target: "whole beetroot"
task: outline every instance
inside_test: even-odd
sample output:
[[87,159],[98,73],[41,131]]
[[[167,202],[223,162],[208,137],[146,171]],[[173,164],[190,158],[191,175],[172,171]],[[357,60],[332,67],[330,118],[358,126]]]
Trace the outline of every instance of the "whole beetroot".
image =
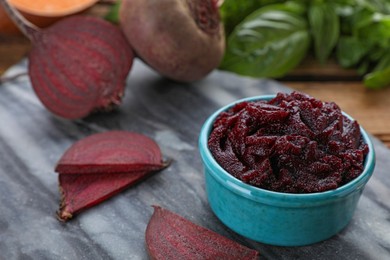
[[119,11],[120,23],[125,34],[130,44],[141,59],[161,74],[174,80],[185,82],[189,82],[203,78],[205,76],[219,65],[224,54],[225,46],[225,38],[222,24],[220,19],[217,0],[123,0]]

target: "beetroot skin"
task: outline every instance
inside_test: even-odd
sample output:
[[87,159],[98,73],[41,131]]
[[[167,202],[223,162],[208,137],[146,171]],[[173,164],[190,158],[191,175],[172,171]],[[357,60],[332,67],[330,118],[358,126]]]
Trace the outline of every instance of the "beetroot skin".
[[47,109],[59,116],[70,119],[82,118],[97,110],[108,110],[113,106],[120,104],[124,91],[125,81],[133,62],[133,53],[122,33],[117,27],[99,18],[84,16],[73,16],[61,20],[49,28],[41,30],[35,32],[32,38],[33,47],[29,56],[29,73],[34,90],[41,101]]
[[137,133],[122,131],[110,131],[104,133],[94,134],[73,144],[64,154],[59,161],[55,169],[59,174],[59,183],[62,196],[60,208],[57,213],[58,217],[61,221],[66,221],[76,214],[83,210],[91,207],[109,198],[135,183],[145,178],[151,174],[168,166],[168,164],[163,161],[160,149],[156,143],[148,137]]
[[121,26],[130,44],[141,59],[161,74],[174,80],[186,82],[197,80],[202,78],[219,65],[223,56],[225,47],[225,38],[222,24],[220,19],[217,1],[213,0],[133,0],[123,0],[119,12]]
[[145,236],[147,249],[151,259],[223,259],[228,260],[259,259],[259,254],[257,251],[250,249],[231,240],[203,227],[197,225],[172,212],[158,206],[154,206],[154,212],[148,224]]

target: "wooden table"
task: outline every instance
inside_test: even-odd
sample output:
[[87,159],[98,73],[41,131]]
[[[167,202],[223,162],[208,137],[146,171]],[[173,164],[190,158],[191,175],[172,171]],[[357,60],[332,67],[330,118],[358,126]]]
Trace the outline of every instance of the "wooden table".
[[[379,90],[368,90],[362,85],[361,80],[353,70],[346,70],[341,68],[334,62],[321,66],[314,61],[314,59],[308,58],[297,68],[287,76],[279,81],[296,90],[304,92],[324,101],[334,101],[345,111],[358,120],[361,125],[371,134],[377,137],[390,147],[390,88]],[[29,41],[25,38],[21,36],[6,37],[0,35],[0,76],[9,67],[16,63],[25,56],[30,47]],[[92,15],[102,16],[107,12],[108,4],[98,4],[89,11]]]

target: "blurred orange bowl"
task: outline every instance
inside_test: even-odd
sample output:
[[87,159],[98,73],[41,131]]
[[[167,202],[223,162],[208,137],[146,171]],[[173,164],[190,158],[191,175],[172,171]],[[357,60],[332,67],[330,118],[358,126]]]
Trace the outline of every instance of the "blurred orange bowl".
[[[27,0],[8,0],[10,4],[20,11],[22,15],[35,25],[39,27],[46,27],[58,20],[66,16],[78,13],[83,11],[94,5],[98,0],[33,0],[35,1]],[[13,34],[19,34],[19,31],[0,4],[0,34],[12,35]]]

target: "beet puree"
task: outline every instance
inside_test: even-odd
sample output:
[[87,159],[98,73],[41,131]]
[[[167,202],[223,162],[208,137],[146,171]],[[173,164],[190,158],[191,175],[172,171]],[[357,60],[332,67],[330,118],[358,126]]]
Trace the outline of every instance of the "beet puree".
[[222,113],[217,117],[208,141],[209,148],[217,162],[228,172],[237,178],[249,184],[268,190],[290,193],[308,193],[319,192],[334,189],[352,180],[362,173],[364,158],[368,151],[368,146],[363,143],[358,123],[343,116],[339,107],[334,103],[323,102],[302,93],[294,92],[290,94],[279,93],[273,100],[263,101],[243,102]]

